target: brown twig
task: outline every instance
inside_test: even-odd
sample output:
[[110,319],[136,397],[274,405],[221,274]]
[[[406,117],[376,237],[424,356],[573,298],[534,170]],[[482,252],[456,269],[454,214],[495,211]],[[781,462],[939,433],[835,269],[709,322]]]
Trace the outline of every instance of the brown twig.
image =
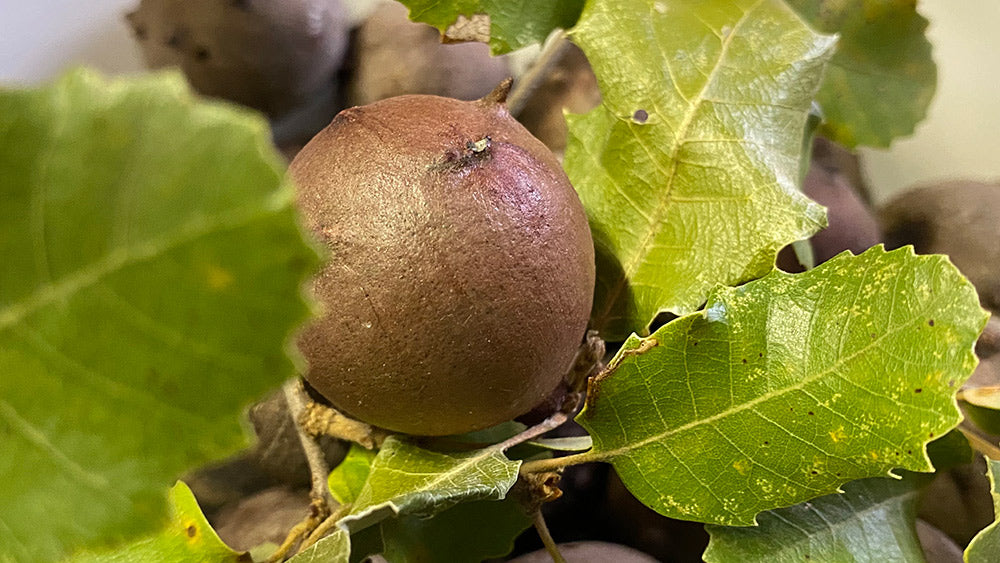
[[342,517],[348,514],[351,508],[351,504],[345,504],[340,506],[316,527],[303,541],[297,551],[300,553],[314,544],[328,534],[337,524]]
[[570,413],[558,411],[536,425],[531,427],[499,444],[494,447],[504,451],[514,446],[542,435],[564,424],[570,418]]
[[322,512],[322,507],[318,506],[318,502],[315,499],[310,507],[310,514],[290,530],[282,544],[278,547],[276,551],[269,556],[265,563],[277,563],[284,560],[294,547],[319,525],[321,524],[326,514]]
[[329,490],[327,482],[330,471],[323,451],[315,439],[305,431],[300,422],[309,400],[300,380],[295,379],[285,384],[283,388],[285,398],[301,444],[306,456],[311,476],[311,496],[313,500],[325,503],[328,511],[336,504]]

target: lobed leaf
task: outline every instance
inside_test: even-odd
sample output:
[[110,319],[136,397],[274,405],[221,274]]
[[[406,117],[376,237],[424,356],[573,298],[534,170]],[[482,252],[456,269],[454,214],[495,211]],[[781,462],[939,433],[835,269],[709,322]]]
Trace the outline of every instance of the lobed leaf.
[[995,521],[978,533],[972,540],[965,551],[964,556],[965,563],[989,563],[996,560],[996,556],[1000,551],[1000,484],[1000,461],[987,458],[988,468],[988,475],[991,486],[991,492],[994,501]]
[[705,562],[776,563],[811,561],[844,561],[877,563],[923,561],[923,552],[916,533],[916,505],[921,479],[910,476],[901,480],[875,477],[846,484],[843,493],[827,495],[805,503],[759,514],[757,527],[725,527],[709,525],[710,542],[704,556]]
[[294,189],[283,181],[283,170],[262,118],[231,106],[195,101],[178,73],[108,82],[87,71],[76,71],[41,89],[0,92],[0,320],[0,559],[55,560],[74,548],[150,532],[166,511],[163,489],[189,468],[230,454],[247,443],[238,415],[245,405],[295,372],[284,348],[289,331],[304,320],[308,311],[299,291],[304,278],[318,264],[316,254],[303,240],[293,205]]
[[341,521],[342,527],[355,531],[395,515],[412,515],[428,517],[461,502],[503,499],[517,478],[520,462],[507,459],[499,449],[494,448],[456,453],[440,453],[422,449],[396,437],[390,437],[383,444],[377,456],[373,460],[368,478],[355,500],[350,514]]
[[827,137],[851,148],[861,145],[887,147],[895,138],[912,134],[916,124],[923,120],[936,90],[937,68],[932,56],[932,45],[924,34],[929,22],[917,12],[915,0],[787,0],[789,5],[820,31],[840,34],[838,46],[830,62],[817,98],[822,107],[825,119],[822,130]]
[[567,29],[577,22],[585,0],[539,0],[512,2],[500,0],[400,0],[410,11],[409,16],[412,21],[427,23],[439,29],[446,40],[474,40],[488,43],[494,56],[541,42],[555,29]]
[[971,285],[944,256],[916,257],[909,247],[892,252],[876,247],[858,256],[846,252],[807,272],[795,276],[778,271],[742,287],[716,289],[702,312],[674,320],[646,339],[630,338],[602,375],[592,381],[587,404],[577,419],[593,436],[594,448],[587,457],[610,460],[632,494],[663,515],[726,525],[751,525],[757,513],[835,492],[846,481],[884,475],[893,468],[933,471],[924,446],[960,422],[954,394],[977,364],[972,348],[987,318]]
[[807,117],[835,38],[815,34],[779,0],[730,0],[711,2],[696,0],[595,0],[588,3],[570,38],[584,50],[594,69],[604,99],[590,114],[569,117],[569,139],[565,160],[566,169],[587,210],[597,249],[598,277],[592,323],[606,340],[623,340],[632,331],[644,334],[659,312],[689,313],[699,308],[710,289],[718,283],[734,285],[759,277],[772,269],[777,251],[792,241],[806,238],[826,225],[823,208],[804,197],[797,188]]
[[179,482],[170,490],[169,497],[170,520],[166,528],[156,534],[127,545],[101,551],[81,552],[68,559],[66,563],[236,563],[250,561],[246,554],[235,552],[223,543],[206,519],[190,489],[183,482]]

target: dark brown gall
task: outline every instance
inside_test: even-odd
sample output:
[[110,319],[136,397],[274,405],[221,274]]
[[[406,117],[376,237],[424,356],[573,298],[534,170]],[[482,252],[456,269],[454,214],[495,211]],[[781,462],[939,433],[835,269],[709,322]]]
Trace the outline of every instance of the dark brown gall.
[[472,103],[434,96],[402,96],[343,111],[297,155],[290,168],[307,225],[330,250],[328,266],[314,279],[315,296],[326,306],[322,317],[304,331],[298,343],[310,366],[306,377],[315,388],[346,414],[382,428],[418,435],[447,435],[488,427],[527,412],[556,387],[569,369],[586,330],[594,286],[593,244],[582,205],[553,154],[510,116],[503,103],[503,89]]

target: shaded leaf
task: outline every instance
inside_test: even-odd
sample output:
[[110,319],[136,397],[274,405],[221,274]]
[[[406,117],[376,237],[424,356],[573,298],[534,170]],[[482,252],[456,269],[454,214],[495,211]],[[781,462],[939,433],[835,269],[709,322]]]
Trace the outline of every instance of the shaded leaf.
[[710,296],[705,311],[674,320],[646,339],[631,337],[604,373],[592,382],[587,405],[577,419],[595,439],[591,458],[610,460],[632,494],[663,515],[726,525],[751,525],[757,512],[789,505],[834,492],[846,481],[884,475],[894,467],[926,472],[933,469],[923,446],[955,426],[961,418],[953,395],[977,364],[972,349],[986,318],[973,288],[944,256],[915,256],[909,247],[886,253],[879,245],[856,257],[846,252],[809,272],[793,275],[778,271],[738,288],[719,288]]
[[959,393],[959,398],[964,404],[964,409],[969,419],[986,432],[992,434],[1000,434],[1000,386],[984,386],[965,389]]
[[391,436],[383,444],[371,467],[371,473],[357,497],[351,513],[340,522],[342,526],[355,531],[395,515],[431,516],[460,502],[503,499],[517,478],[520,462],[507,459],[500,450],[494,448],[456,453],[439,453],[423,449]]
[[427,23],[439,29],[446,39],[457,40],[475,40],[489,43],[493,54],[501,54],[541,42],[555,29],[566,29],[573,26],[579,17],[585,0],[533,0],[529,2],[512,2],[500,0],[400,0],[410,9],[409,18],[414,21]]
[[936,473],[940,473],[961,465],[971,464],[975,457],[975,453],[969,441],[960,429],[957,428],[934,440],[927,445],[927,452]]
[[1000,433],[1000,411],[994,409],[983,407],[970,403],[966,403],[963,409],[968,419],[978,427],[987,433],[995,435]]
[[991,563],[995,561],[1000,550],[1000,484],[1000,461],[988,459],[988,475],[991,486],[991,492],[994,502],[995,521],[976,535],[972,540],[965,551],[964,558],[967,563]]
[[807,238],[826,224],[823,208],[804,197],[797,188],[807,117],[835,38],[815,34],[779,0],[675,1],[634,0],[622,1],[596,0],[588,4],[571,36],[591,61],[603,95],[602,104],[586,116],[569,116],[569,138],[564,165],[588,212],[597,250],[598,278],[592,322],[606,340],[621,341],[632,331],[645,335],[656,314],[667,311],[682,315],[697,310],[714,284],[737,284],[762,276],[772,268],[778,250],[792,241]]
[[247,443],[238,416],[243,406],[295,372],[283,347],[290,330],[307,317],[299,286],[318,260],[301,236],[292,202],[294,195],[271,144],[265,120],[240,109],[193,99],[178,73],[107,82],[89,72],[77,71],[40,90],[0,91],[0,291],[0,559],[54,560],[73,548],[151,531],[167,509],[162,491],[186,469],[230,454]]
[[346,456],[331,472],[328,478],[328,486],[334,499],[341,504],[353,503],[360,493],[370,473],[372,463],[377,453],[353,443]]
[[909,476],[903,479],[875,478],[856,481],[844,486],[844,492],[821,497],[805,503],[759,514],[757,527],[736,527],[706,526],[711,539],[704,556],[706,562],[775,563],[814,561],[841,561],[881,563],[923,561],[923,554],[916,532],[916,506],[919,486],[927,480]]
[[499,501],[485,500],[459,504],[428,519],[415,516],[406,516],[386,520],[381,523],[385,558],[394,563],[475,563],[497,557],[503,557],[512,551],[514,539],[531,525],[531,520],[521,505],[513,497]]
[[893,139],[913,133],[916,124],[923,120],[936,90],[937,69],[931,54],[932,46],[924,34],[929,22],[916,11],[916,2],[911,0],[788,0],[789,4],[821,32],[841,34],[838,46],[830,62],[817,98],[822,107],[825,119],[822,129],[825,136],[851,148],[860,145],[887,147]]
[[381,526],[371,526],[351,534],[351,546],[350,563],[364,563],[367,557],[377,555],[384,551],[381,535]]
[[334,532],[320,540],[299,554],[289,559],[287,563],[348,563],[351,552],[351,537],[346,530],[337,528]]
[[160,532],[150,537],[108,550],[79,553],[69,559],[66,563],[132,563],[136,562],[151,563],[233,563],[250,561],[249,556],[234,551],[224,544],[205,518],[193,494],[186,484],[179,482],[170,490],[169,499],[170,519],[168,525]]

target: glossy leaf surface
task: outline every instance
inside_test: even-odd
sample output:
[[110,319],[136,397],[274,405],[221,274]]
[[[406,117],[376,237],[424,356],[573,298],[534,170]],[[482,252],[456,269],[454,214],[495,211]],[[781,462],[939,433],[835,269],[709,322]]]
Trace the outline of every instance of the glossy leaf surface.
[[923,447],[955,426],[961,418],[953,395],[977,364],[972,348],[987,318],[972,287],[944,256],[915,256],[909,247],[888,253],[877,246],[857,257],[845,253],[806,273],[791,275],[778,271],[738,288],[721,288],[713,292],[704,311],[672,321],[646,339],[631,337],[604,373],[592,382],[586,409],[576,418],[594,437],[593,457],[610,460],[632,493],[651,508],[671,517],[729,525],[751,525],[757,512],[787,506],[836,491],[844,482],[882,475],[897,467],[921,472],[934,469]]
[[845,492],[824,496],[802,504],[763,513],[758,517],[759,527],[731,527],[707,526],[711,539],[704,558],[709,563],[739,562],[744,563],[787,563],[807,561],[849,561],[859,563],[878,563],[923,561],[923,554],[916,532],[916,505],[919,485],[923,480],[911,476],[905,479],[873,478],[849,483],[843,487]]

